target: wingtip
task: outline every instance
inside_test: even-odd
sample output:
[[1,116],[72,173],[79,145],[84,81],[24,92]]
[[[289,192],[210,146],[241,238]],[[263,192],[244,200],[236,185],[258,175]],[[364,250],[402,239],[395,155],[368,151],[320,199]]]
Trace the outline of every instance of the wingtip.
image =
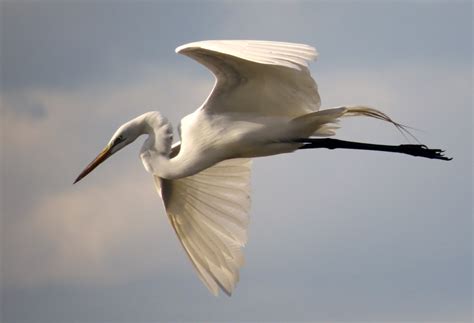
[[188,50],[192,50],[193,49],[201,47],[197,45],[200,42],[190,42],[192,43],[187,43],[177,47],[176,46],[175,53],[182,54]]
[[180,53],[185,45],[182,45],[175,48],[175,53]]

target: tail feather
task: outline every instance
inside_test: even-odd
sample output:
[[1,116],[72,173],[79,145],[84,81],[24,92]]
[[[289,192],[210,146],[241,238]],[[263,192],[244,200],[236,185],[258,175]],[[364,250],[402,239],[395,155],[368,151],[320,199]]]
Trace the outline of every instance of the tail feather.
[[321,136],[325,137],[334,135],[337,128],[339,128],[338,123],[342,117],[348,117],[361,116],[368,117],[388,122],[395,126],[402,134],[407,139],[407,135],[419,143],[418,139],[408,130],[410,127],[399,123],[390,118],[388,115],[376,109],[364,106],[342,106],[342,107],[327,109],[303,115],[292,120],[296,127],[299,137],[317,136]]
[[408,126],[401,124],[393,120],[386,114],[376,109],[368,107],[362,106],[349,106],[351,107],[346,107],[346,109],[342,116],[346,117],[357,116],[362,116],[369,117],[381,120],[393,124],[406,138],[406,134],[407,135],[412,138],[419,143],[418,139],[408,130]]

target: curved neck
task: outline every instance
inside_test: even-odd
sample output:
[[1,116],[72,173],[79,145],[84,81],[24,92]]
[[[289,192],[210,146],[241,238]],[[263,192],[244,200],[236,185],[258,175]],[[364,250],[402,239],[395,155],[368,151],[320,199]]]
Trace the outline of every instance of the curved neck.
[[156,153],[152,151],[148,151],[141,154],[142,161],[147,171],[158,177],[171,180],[185,177],[193,175],[197,173],[203,169],[198,165],[187,158],[183,154],[179,154],[172,158],[168,156]]
[[172,133],[172,127],[168,120],[162,116],[157,112],[150,112],[138,118],[137,122],[141,130],[142,134],[147,134],[148,136],[143,145],[140,152],[140,157],[146,170],[154,175],[167,179],[175,179],[192,175],[201,170],[197,164],[191,161],[189,154],[179,154],[180,146],[176,144],[172,149],[171,145],[173,140]]

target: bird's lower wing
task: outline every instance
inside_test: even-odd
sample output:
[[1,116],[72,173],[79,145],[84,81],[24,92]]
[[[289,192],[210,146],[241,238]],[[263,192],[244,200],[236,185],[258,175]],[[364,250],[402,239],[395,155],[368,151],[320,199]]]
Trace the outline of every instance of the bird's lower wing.
[[195,175],[177,180],[167,180],[154,176],[156,187],[163,199],[170,222],[202,281],[213,294],[218,295],[219,286],[226,294],[230,295],[239,279],[239,269],[244,263],[242,248],[247,240],[247,228],[249,220],[250,198],[250,181],[251,159],[231,159],[219,163]]

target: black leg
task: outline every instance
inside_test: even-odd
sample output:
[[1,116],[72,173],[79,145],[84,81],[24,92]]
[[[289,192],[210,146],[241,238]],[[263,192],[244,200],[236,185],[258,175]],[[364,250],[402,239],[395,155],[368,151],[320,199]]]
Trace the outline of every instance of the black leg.
[[347,141],[329,138],[300,138],[293,141],[304,144],[298,149],[310,149],[319,148],[336,149],[340,148],[345,149],[350,149],[367,150],[402,153],[414,156],[423,157],[432,159],[449,160],[453,159],[443,155],[444,151],[439,149],[431,149],[424,145],[415,144],[389,145],[384,145],[365,143]]

